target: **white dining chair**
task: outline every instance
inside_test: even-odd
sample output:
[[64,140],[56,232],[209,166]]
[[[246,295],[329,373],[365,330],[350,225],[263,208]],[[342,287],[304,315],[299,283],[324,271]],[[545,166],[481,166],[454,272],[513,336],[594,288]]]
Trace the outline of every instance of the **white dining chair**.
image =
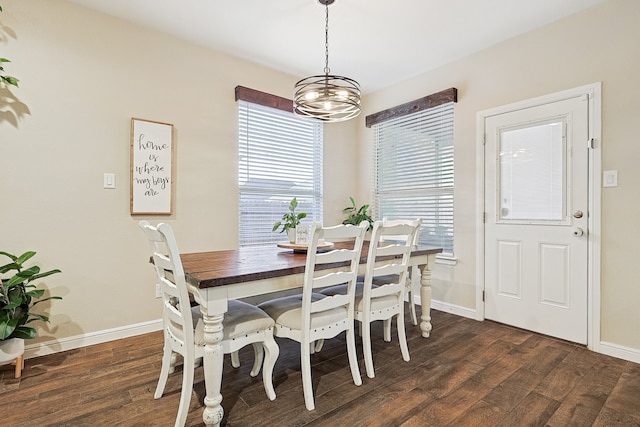
[[[367,376],[371,378],[376,377],[373,362],[370,326],[372,322],[382,320],[385,324],[385,341],[390,341],[390,327],[392,319],[396,317],[397,331],[403,360],[410,360],[404,325],[404,297],[408,272],[408,263],[414,237],[421,222],[417,220],[410,223],[403,221],[375,221],[368,250],[366,269],[363,282],[359,282],[356,290],[354,318],[361,324],[364,357]],[[320,293],[330,296],[342,294],[347,291],[344,284],[323,289]]]
[[[354,299],[358,267],[365,233],[369,223],[365,221],[359,225],[340,225],[324,228],[318,223],[313,223],[306,259],[302,294],[279,298],[258,305],[275,320],[274,334],[278,337],[285,337],[300,343],[303,390],[306,408],[310,411],[315,408],[311,376],[311,350],[314,342],[332,338],[345,331],[348,357],[353,381],[357,386],[362,384],[356,353],[354,330]],[[353,241],[353,246],[349,249],[336,249],[321,253],[317,253],[318,243],[325,241]],[[345,283],[346,291],[344,295],[326,296],[313,291],[317,289],[335,285]],[[336,264],[345,265],[339,272],[330,267]]]
[[[420,278],[420,272],[418,266],[413,266],[408,268],[408,273],[406,283],[406,295],[409,305],[411,319],[413,326],[418,325],[418,322],[416,312],[415,299],[413,281],[416,278]],[[405,224],[414,225],[417,221],[418,229],[414,236],[412,243],[413,247],[418,245],[420,229],[422,222],[420,216],[414,220],[398,219],[394,220],[390,220],[386,218],[382,218],[383,225],[396,224]],[[403,236],[385,236],[384,240],[399,240],[403,239]]]
[[[411,266],[408,271],[406,283],[406,290],[405,294],[409,304],[411,321],[414,326],[418,324],[415,303],[415,299],[413,282],[414,278],[420,278],[420,272],[418,266]],[[404,219],[388,220],[386,217],[382,219],[383,225],[389,223],[396,224],[400,223],[409,224],[413,224],[418,220],[418,231],[415,235],[412,245],[417,246],[420,232],[421,218],[418,217],[416,220],[408,220]],[[375,285],[381,283],[392,281],[396,281],[394,277],[375,277],[373,283]],[[385,338],[385,341],[389,342],[391,340],[390,335],[390,325],[386,324],[384,334]],[[401,240],[407,236],[386,236],[384,239],[393,241],[394,240]],[[358,282],[363,282],[365,277],[361,274],[358,278]]]
[[[196,361],[204,356],[204,327],[199,306],[191,307],[190,294],[199,295],[186,281],[176,241],[172,229],[168,224],[162,223],[155,227],[145,220],[138,224],[147,237],[162,293],[164,342],[161,372],[154,396],[155,400],[162,397],[169,374],[175,363],[178,353],[183,359],[183,377],[180,402],[175,423],[176,427],[185,425],[192,393],[195,365]],[[274,320],[256,306],[231,299],[228,303],[228,311],[224,314],[222,349],[225,354],[233,354],[246,345],[253,344],[255,357],[251,376],[257,376],[264,358],[263,375],[263,384],[268,398],[273,401],[276,396],[272,381],[273,369],[279,353],[279,348],[273,337]]]

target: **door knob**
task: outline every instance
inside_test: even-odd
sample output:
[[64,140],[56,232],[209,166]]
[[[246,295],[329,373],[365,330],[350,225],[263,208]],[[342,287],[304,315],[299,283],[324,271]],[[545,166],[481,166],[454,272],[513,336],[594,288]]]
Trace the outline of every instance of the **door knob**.
[[573,217],[577,219],[584,217],[583,216],[583,212],[580,210],[576,210],[575,212],[574,210]]
[[572,234],[576,237],[578,237],[583,236],[584,232],[582,228],[577,227],[573,230]]

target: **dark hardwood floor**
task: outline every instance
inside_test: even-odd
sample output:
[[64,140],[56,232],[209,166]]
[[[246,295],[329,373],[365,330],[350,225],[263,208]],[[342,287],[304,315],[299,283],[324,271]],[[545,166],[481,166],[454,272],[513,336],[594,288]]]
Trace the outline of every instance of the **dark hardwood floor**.
[[[383,342],[380,324],[373,327],[376,378],[370,379],[365,376],[361,347],[358,348],[363,384],[359,388],[352,383],[343,337],[327,341],[322,352],[312,356],[316,410],[309,412],[304,408],[298,345],[279,338],[280,354],[274,374],[277,399],[272,402],[265,395],[260,376],[252,379],[249,375],[253,354],[251,348],[242,349],[240,369],[233,369],[226,357],[223,384],[224,426],[603,426],[640,426],[640,365],[592,352],[581,346],[487,321],[480,322],[433,310],[433,329],[431,338],[421,339],[418,328],[406,323],[411,362],[403,362],[394,332],[392,344]],[[163,398],[154,401],[153,396],[160,367],[162,334],[158,332],[28,360],[21,379],[13,379],[13,366],[0,366],[0,426],[173,426],[180,392],[181,372],[171,375]],[[187,425],[201,427],[204,392],[202,369],[197,372]]]

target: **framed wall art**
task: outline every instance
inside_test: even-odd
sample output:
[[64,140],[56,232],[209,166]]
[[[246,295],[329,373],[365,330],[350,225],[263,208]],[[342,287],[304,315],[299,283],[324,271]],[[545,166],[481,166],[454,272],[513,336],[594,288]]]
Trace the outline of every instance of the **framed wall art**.
[[132,118],[131,124],[130,177],[130,214],[171,214],[173,203],[173,185],[174,181],[173,164],[173,125],[161,122]]

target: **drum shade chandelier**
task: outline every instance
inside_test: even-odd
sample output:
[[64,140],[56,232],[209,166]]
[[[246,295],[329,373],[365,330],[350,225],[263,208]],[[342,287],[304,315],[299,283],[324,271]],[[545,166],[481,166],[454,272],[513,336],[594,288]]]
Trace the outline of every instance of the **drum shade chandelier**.
[[314,118],[326,122],[339,122],[354,118],[360,114],[361,108],[361,94],[358,82],[350,78],[331,74],[328,62],[328,45],[329,17],[328,6],[336,0],[318,0],[319,3],[325,6],[325,62],[324,75],[316,75],[305,78],[297,82],[294,88],[294,113],[301,116]]

